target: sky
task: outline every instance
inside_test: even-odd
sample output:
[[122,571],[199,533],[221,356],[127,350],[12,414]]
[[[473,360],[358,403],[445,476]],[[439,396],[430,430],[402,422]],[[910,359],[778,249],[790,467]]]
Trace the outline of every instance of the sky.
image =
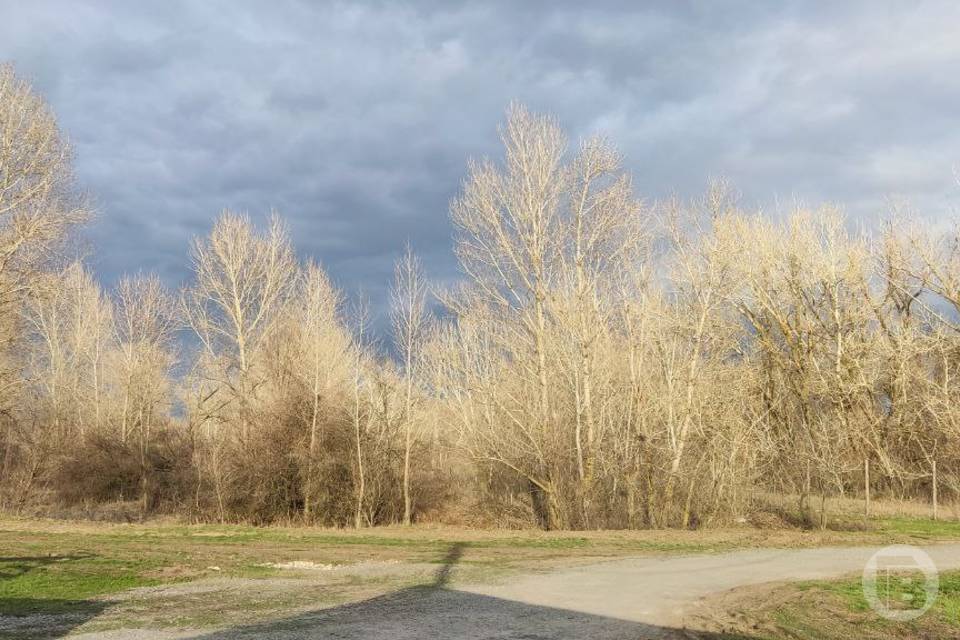
[[649,202],[670,195],[695,196],[713,175],[726,177],[741,191],[744,204],[777,216],[795,203],[840,203],[854,221],[876,225],[894,201],[907,203],[932,225],[953,217],[960,191],[955,177],[960,160],[960,2],[456,2],[160,1],[0,0],[0,61],[11,61],[52,106],[75,151],[76,175],[97,206],[97,219],[87,231],[93,267],[107,286],[125,272],[154,271],[173,287],[188,281],[190,239],[205,234],[224,207],[242,211],[261,221],[274,209],[288,219],[298,253],[319,260],[350,295],[363,291],[376,305],[385,302],[394,262],[408,239],[436,282],[457,278],[447,209],[464,179],[468,158],[500,157],[497,129],[511,100],[556,116],[572,138],[600,133],[619,145],[639,195]]

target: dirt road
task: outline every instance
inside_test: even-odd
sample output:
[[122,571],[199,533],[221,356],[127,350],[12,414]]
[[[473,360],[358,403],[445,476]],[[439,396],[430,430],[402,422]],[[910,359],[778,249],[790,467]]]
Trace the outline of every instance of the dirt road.
[[[469,590],[514,601],[657,625],[681,626],[703,601],[713,594],[740,587],[779,581],[823,579],[861,572],[877,548],[821,548],[815,549],[738,551],[718,555],[616,560],[544,575],[528,576],[507,585],[488,589],[476,587]],[[960,568],[960,544],[930,546],[924,549],[941,570]]]
[[[135,638],[193,638],[211,640],[233,640],[241,638],[271,638],[286,640],[321,638],[392,640],[421,638],[518,639],[710,638],[715,636],[685,632],[682,628],[711,596],[739,587],[779,581],[829,578],[860,572],[876,548],[824,548],[787,550],[755,550],[682,557],[620,559],[546,573],[527,575],[500,585],[448,585],[452,565],[440,568],[435,586],[411,588],[358,603],[306,612],[286,619],[213,632],[181,631],[164,632],[126,631],[80,637],[131,640]],[[944,544],[925,548],[940,570],[960,568],[960,544]]]

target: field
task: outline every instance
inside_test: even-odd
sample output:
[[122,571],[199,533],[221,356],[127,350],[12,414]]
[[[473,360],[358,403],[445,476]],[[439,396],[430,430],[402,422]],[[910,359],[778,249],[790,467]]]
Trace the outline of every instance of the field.
[[[613,566],[602,561],[620,558],[655,558],[724,557],[745,550],[878,546],[896,542],[918,545],[960,540],[960,525],[902,516],[875,519],[862,531],[763,530],[750,527],[705,531],[584,532],[480,531],[445,527],[381,528],[357,531],[298,528],[164,524],[112,524],[13,519],[0,520],[0,638],[49,637],[123,629],[190,638],[181,634],[266,624],[355,602],[375,602],[384,595],[483,584],[492,594],[528,577],[549,581],[554,573]],[[702,628],[739,634],[761,630],[764,635],[743,637],[847,638],[852,624],[862,629],[870,614],[858,596],[857,580],[786,583],[758,599],[750,587],[735,589],[718,598],[700,618]],[[948,628],[960,635],[960,575],[946,575],[936,610],[906,629]],[[876,637],[913,637],[888,626],[879,625]]]

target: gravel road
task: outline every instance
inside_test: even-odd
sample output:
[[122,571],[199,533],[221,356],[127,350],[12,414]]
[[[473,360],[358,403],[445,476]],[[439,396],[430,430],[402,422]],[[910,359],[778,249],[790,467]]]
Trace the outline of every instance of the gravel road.
[[[471,639],[556,639],[711,638],[682,630],[684,626],[712,596],[735,588],[772,582],[829,578],[860,572],[877,548],[824,548],[787,550],[755,550],[677,557],[620,559],[551,572],[526,575],[502,585],[444,586],[450,570],[440,570],[439,586],[412,588],[353,604],[306,612],[296,616],[249,626],[213,631],[124,631],[72,637],[112,640],[138,640],[142,638],[190,638],[209,640],[233,640],[251,638],[298,640],[310,638],[393,640],[429,638]],[[940,570],[960,568],[960,544],[945,544],[925,548]]]
[[[528,576],[505,585],[487,589],[482,586],[470,588],[472,592],[483,593],[515,601],[658,625],[680,626],[713,594],[740,587],[780,581],[823,579],[862,572],[867,561],[879,548],[827,548],[782,550],[770,549],[741,551],[710,555],[616,560],[543,575]],[[960,544],[947,544],[923,548],[940,570],[960,568]]]

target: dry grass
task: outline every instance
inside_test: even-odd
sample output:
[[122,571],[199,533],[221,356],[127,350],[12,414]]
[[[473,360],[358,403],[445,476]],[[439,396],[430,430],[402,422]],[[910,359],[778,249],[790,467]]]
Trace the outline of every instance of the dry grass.
[[[904,518],[931,518],[933,513],[932,504],[912,499],[883,498],[872,500],[870,506],[871,519]],[[865,511],[865,500],[861,497],[839,497],[833,496],[826,499],[827,516],[835,519],[839,517],[844,520],[863,519]],[[759,501],[786,510],[795,510],[799,502],[799,496],[770,493],[758,494]],[[938,517],[946,521],[960,521],[960,502],[951,501],[938,505]],[[819,510],[820,506],[819,497],[813,496],[810,503],[812,509]]]

